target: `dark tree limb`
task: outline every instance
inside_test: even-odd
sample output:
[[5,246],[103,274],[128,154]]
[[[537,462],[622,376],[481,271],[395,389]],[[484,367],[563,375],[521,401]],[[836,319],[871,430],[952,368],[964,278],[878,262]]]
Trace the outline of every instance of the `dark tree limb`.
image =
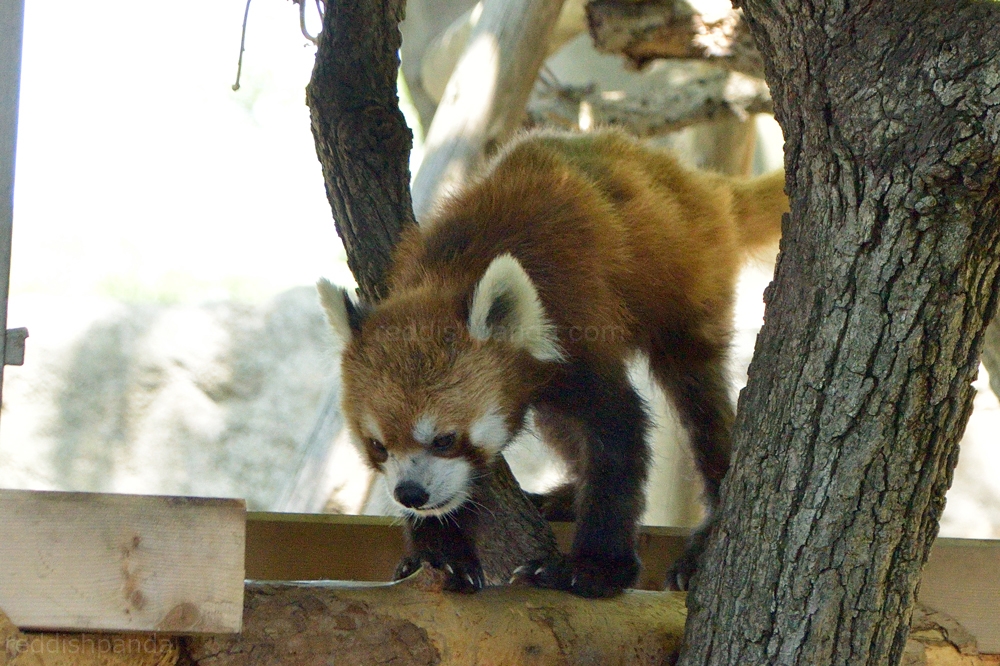
[[401,40],[398,25],[403,17],[405,0],[359,0],[327,4],[312,77],[305,93],[311,113],[313,135],[337,229],[345,247],[349,265],[365,297],[372,301],[384,296],[391,252],[404,228],[414,223],[410,196],[408,159],[413,137],[399,109],[396,82],[399,61],[397,55]]
[[586,7],[590,33],[598,50],[610,53],[620,53],[630,59],[637,68],[656,58],[689,58],[706,59],[725,68],[760,78],[764,77],[762,61],[740,11],[732,10],[717,16],[705,16],[685,0],[592,0]]
[[[373,301],[385,295],[391,252],[402,230],[414,223],[409,188],[408,160],[412,137],[399,110],[396,91],[397,53],[400,42],[398,24],[403,14],[403,0],[360,0],[356,2],[328,3],[307,98],[312,114],[312,128],[337,229],[343,239],[349,263],[364,296]],[[556,549],[553,532],[521,490],[502,457],[475,491],[475,500],[482,511],[477,546],[488,582],[506,582],[514,569],[528,559],[537,558]]]
[[785,161],[792,216],[786,221],[775,279],[768,293],[765,320],[735,421],[733,465],[723,486],[721,516],[691,594],[683,664],[892,665],[901,660],[922,567],[934,538],[973,399],[971,384],[976,375],[986,327],[997,307],[1000,271],[1000,4],[974,1],[859,3],[745,0],[746,18],[763,55],[778,120],[786,136]]

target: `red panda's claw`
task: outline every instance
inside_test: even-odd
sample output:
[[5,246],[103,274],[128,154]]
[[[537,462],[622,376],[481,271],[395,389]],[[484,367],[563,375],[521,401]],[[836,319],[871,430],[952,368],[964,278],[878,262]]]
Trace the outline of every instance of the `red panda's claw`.
[[407,578],[419,570],[423,562],[422,558],[414,556],[406,556],[401,559],[394,573],[393,579],[398,581]]
[[448,574],[445,581],[444,590],[463,593],[474,593],[483,588],[485,584],[485,580],[481,567],[478,562],[468,562],[464,563],[445,564],[445,570]]
[[418,570],[424,562],[444,574],[443,590],[465,593],[473,593],[485,586],[485,580],[481,566],[477,560],[444,562],[424,556],[416,555],[402,557],[394,576],[394,580],[400,580],[408,577]]
[[562,590],[585,598],[603,598],[617,595],[634,582],[638,572],[638,562],[636,558],[626,558],[628,561],[614,561],[578,556],[554,555],[528,563],[515,571],[513,582],[524,582],[542,588]]

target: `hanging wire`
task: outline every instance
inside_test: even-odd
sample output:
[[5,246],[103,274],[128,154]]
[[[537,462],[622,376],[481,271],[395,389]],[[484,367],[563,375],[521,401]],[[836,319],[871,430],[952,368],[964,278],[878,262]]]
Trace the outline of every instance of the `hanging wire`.
[[243,54],[245,49],[245,40],[250,4],[251,0],[247,0],[243,21],[239,56],[236,80],[232,87],[232,91],[238,91],[240,88],[240,80]]

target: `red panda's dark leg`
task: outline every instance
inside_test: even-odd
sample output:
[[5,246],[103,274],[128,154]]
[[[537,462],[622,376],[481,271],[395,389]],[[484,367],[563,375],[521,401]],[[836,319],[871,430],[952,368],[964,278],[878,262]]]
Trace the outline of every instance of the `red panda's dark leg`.
[[692,576],[696,573],[700,556],[715,520],[720,485],[729,467],[731,440],[731,429],[734,415],[725,372],[724,346],[688,340],[681,344],[669,344],[654,349],[650,356],[650,363],[654,375],[671,398],[688,433],[696,462],[704,481],[708,516],[692,535],[685,552],[669,571],[666,584],[668,588],[686,590]]
[[424,562],[446,573],[444,589],[459,592],[474,592],[484,586],[484,576],[472,537],[474,530],[475,512],[466,504],[444,517],[431,516],[422,518],[407,517],[405,523],[406,554],[397,566],[394,579],[399,580],[417,571]]
[[576,504],[577,486],[582,474],[582,469],[586,459],[585,452],[587,437],[587,428],[580,420],[544,404],[536,405],[533,419],[535,428],[543,441],[556,452],[566,465],[569,481],[543,494],[525,493],[542,514],[545,519],[551,521],[574,521],[576,517]]
[[600,371],[580,362],[571,365],[543,394],[540,401],[545,408],[561,412],[581,424],[585,435],[576,501],[577,530],[569,557],[536,562],[524,578],[539,586],[566,590],[584,597],[604,597],[616,594],[635,582],[640,570],[635,548],[637,527],[644,505],[644,490],[649,458],[645,438],[648,422],[645,405],[629,381],[623,363]]

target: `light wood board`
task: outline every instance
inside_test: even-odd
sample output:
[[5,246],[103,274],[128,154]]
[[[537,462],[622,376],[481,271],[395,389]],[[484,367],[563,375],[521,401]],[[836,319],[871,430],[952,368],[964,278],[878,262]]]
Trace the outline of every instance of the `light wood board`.
[[240,500],[9,490],[0,490],[0,608],[20,628],[172,632],[177,633],[224,633],[240,631],[244,589],[245,503]]
[[945,613],[953,618],[976,638],[980,652],[991,654],[1000,653],[1000,540],[945,539],[937,539],[925,567],[919,595],[920,603]]

